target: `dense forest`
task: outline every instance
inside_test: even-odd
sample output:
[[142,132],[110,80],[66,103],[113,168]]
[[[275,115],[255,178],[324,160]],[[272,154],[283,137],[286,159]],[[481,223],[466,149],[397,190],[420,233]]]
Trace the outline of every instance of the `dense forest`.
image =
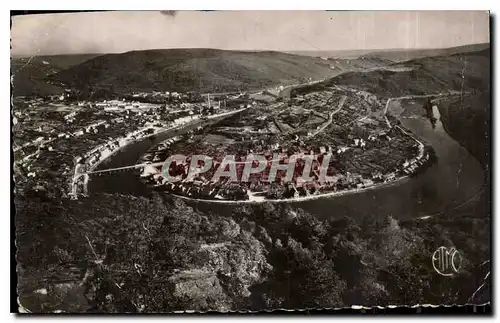
[[[42,197],[18,198],[16,220],[17,246],[22,246],[17,252],[20,304],[31,311],[110,312],[160,312],[182,310],[208,311],[253,310],[288,308],[335,308],[352,305],[410,305],[426,303],[462,304],[468,302],[481,303],[489,300],[489,290],[485,288],[474,294],[489,270],[489,217],[483,217],[485,211],[476,208],[457,210],[432,219],[399,222],[390,217],[357,223],[352,218],[334,218],[322,221],[299,209],[270,204],[235,208],[231,214],[214,214],[197,210],[180,201],[153,193],[150,198],[103,194],[87,200],[55,203]],[[450,282],[450,278],[437,275],[432,268],[431,255],[436,248],[452,240],[461,252],[463,261],[461,273]],[[467,236],[463,232],[478,232],[476,237]]]

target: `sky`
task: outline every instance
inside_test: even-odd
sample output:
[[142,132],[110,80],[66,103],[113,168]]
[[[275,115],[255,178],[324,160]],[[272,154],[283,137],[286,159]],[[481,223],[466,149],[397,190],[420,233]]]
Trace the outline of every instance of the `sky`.
[[239,50],[275,50],[279,51],[336,50],[415,48],[439,48],[489,42],[489,13],[485,11],[204,11],[116,11],[110,12],[65,13],[16,16],[12,18],[11,39],[11,56],[22,56],[89,53],[119,53],[134,50],[169,48],[213,48]]

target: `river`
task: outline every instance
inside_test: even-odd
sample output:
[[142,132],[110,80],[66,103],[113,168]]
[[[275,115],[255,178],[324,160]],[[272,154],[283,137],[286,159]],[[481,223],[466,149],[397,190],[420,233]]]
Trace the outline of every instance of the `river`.
[[[447,134],[441,122],[438,107],[433,107],[433,115],[437,120],[435,126],[424,116],[425,112],[404,114],[399,117],[404,127],[410,130],[425,142],[433,147],[438,158],[436,162],[424,172],[403,182],[390,186],[383,187],[358,194],[347,195],[336,198],[313,201],[303,203],[301,207],[321,217],[328,216],[347,216],[359,219],[381,215],[389,215],[397,219],[406,219],[440,214],[445,211],[461,205],[465,202],[476,198],[483,189],[484,177],[484,171],[477,159],[470,155],[468,151]],[[410,105],[412,101],[402,101],[403,109]]]
[[[136,164],[139,158],[153,146],[171,137],[185,133],[201,125],[209,125],[220,121],[223,117],[206,121],[200,120],[194,122],[184,127],[166,131],[155,136],[134,143],[126,146],[116,153],[98,165],[94,171],[98,170],[128,166]],[[90,194],[97,194],[100,192],[139,195],[145,196],[149,194],[150,189],[140,181],[137,171],[127,170],[117,173],[104,173],[92,176],[88,186]]]
[[[359,220],[376,217],[385,218],[386,214],[400,220],[427,216],[438,215],[445,211],[449,211],[466,203],[478,201],[484,187],[484,171],[478,160],[448,134],[441,123],[439,109],[434,107],[432,113],[437,120],[433,126],[418,101],[402,100],[391,112],[400,114],[400,119],[404,127],[410,130],[422,140],[434,148],[438,161],[418,176],[394,184],[354,194],[293,203],[289,203],[292,207],[301,208],[321,218],[340,217],[353,217]],[[139,195],[149,191],[140,181],[136,173],[128,171],[118,174],[103,175],[90,180],[89,189],[91,193],[108,192]],[[107,168],[131,165],[153,145],[173,135],[173,132],[166,132],[152,140],[148,139],[125,148],[98,167],[102,169]],[[191,202],[192,206],[219,212],[229,212],[235,207],[231,205],[217,205],[200,202]],[[187,131],[198,124],[182,130]]]

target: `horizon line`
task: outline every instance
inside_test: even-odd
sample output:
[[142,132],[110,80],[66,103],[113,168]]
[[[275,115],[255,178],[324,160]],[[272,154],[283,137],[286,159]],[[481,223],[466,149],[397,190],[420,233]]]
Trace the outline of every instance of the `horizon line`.
[[486,42],[470,43],[456,46],[446,47],[418,47],[406,48],[402,47],[386,48],[346,49],[315,49],[293,50],[262,49],[227,49],[207,47],[180,47],[160,48],[136,49],[120,52],[92,52],[68,53],[40,54],[42,55],[32,54],[10,55],[11,59],[16,58],[42,57],[47,56],[60,56],[83,55],[117,55],[132,52],[161,50],[190,49],[199,49],[223,51],[242,52],[274,52],[287,53],[310,52],[337,52],[360,51],[367,51],[376,52],[383,51],[426,50],[448,49],[457,48],[474,45],[491,45],[491,41]]

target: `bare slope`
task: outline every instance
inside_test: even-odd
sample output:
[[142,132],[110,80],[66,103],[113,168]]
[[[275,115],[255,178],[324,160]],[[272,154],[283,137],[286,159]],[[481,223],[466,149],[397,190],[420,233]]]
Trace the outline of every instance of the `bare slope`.
[[117,93],[129,93],[133,91],[185,91],[194,90],[220,92],[262,88],[267,86],[292,83],[308,77],[322,78],[334,75],[328,63],[318,58],[297,56],[278,52],[253,52],[227,51],[211,49],[168,49],[162,50],[133,51],[121,54],[111,54],[100,56],[53,75],[53,79],[83,90],[90,88],[104,88]]

